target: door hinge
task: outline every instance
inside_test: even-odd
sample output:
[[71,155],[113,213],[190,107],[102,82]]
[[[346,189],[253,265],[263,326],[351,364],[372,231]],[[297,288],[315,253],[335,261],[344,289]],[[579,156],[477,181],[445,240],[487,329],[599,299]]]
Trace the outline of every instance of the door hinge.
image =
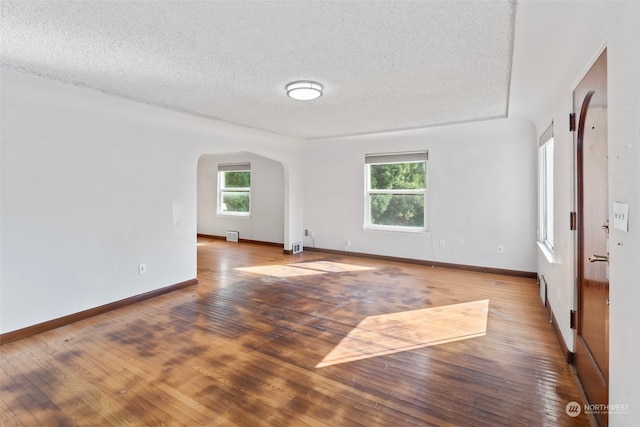
[[576,311],[574,310],[570,310],[570,328],[572,329],[576,329]]
[[570,212],[570,230],[577,230],[577,217],[576,212]]
[[576,124],[575,121],[575,113],[570,113],[569,118],[569,129],[571,132],[575,131]]

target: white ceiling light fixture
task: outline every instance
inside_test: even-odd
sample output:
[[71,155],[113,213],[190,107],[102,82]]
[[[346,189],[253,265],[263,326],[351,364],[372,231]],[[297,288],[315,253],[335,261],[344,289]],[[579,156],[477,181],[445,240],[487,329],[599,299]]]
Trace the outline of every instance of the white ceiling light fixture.
[[319,83],[311,81],[294,81],[296,82],[289,83],[286,87],[287,95],[292,98],[298,100],[302,100],[306,101],[311,100],[318,98],[322,96],[323,90],[323,86]]

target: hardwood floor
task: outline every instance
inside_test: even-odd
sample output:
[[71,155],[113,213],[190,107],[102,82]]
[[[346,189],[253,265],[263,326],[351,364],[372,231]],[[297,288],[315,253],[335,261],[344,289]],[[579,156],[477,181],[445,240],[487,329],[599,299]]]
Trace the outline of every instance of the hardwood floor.
[[[199,238],[198,255],[198,285],[1,346],[1,422],[2,426],[124,425],[227,426],[465,426],[573,426],[590,425],[584,414],[569,418],[564,407],[571,401],[581,402],[573,376],[567,366],[539,298],[537,285],[530,279],[435,268],[313,252],[285,256],[279,248]],[[474,337],[371,357],[315,368],[364,318],[489,299],[487,312],[474,308],[475,315],[485,315],[486,333],[474,329]],[[396,323],[398,316],[374,317],[374,324],[389,324],[374,340],[391,347],[397,339],[418,340],[432,328],[450,328],[455,336],[456,327],[432,317],[407,327],[424,328],[417,338]],[[328,271],[282,277],[235,269],[306,262],[325,261],[372,268],[368,270],[351,270],[327,263]]]

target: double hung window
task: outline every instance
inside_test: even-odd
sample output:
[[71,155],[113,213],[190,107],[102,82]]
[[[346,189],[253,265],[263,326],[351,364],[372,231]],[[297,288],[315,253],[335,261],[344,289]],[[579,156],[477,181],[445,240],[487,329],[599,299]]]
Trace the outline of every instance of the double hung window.
[[249,216],[251,211],[251,167],[250,163],[236,163],[234,164],[219,164],[218,169],[218,214],[225,215]]
[[429,154],[425,151],[388,154],[369,154],[365,156],[365,179],[366,183],[365,206],[365,228],[402,231],[427,231],[427,159]]

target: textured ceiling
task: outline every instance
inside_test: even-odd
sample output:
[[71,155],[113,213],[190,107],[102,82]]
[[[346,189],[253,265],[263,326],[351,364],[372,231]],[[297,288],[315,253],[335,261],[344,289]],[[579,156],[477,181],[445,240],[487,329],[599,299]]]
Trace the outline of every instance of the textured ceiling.
[[[184,112],[291,136],[312,139],[414,128],[502,117],[507,115],[514,32],[516,1],[228,1],[118,1],[44,1],[2,1],[2,67]],[[288,82],[303,79],[316,80],[325,86],[324,96],[311,102],[295,101],[286,96],[284,88]]]

